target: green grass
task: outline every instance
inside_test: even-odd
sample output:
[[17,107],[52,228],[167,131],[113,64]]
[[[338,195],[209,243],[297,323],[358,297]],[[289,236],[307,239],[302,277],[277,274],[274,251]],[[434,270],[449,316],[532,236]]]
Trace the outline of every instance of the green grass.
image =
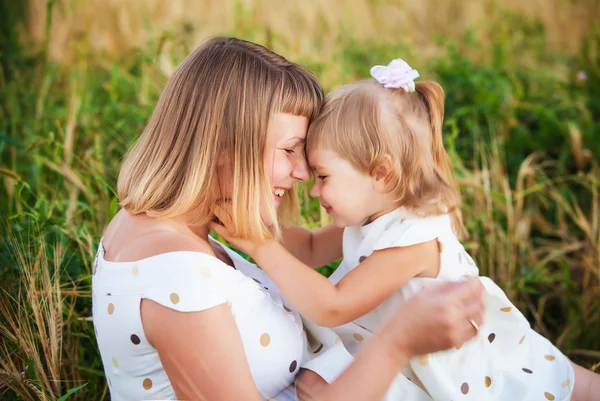
[[[321,78],[326,88],[367,76],[370,66],[407,54],[424,77],[438,79],[447,91],[445,140],[454,162],[464,198],[463,211],[469,235],[465,243],[484,274],[496,280],[531,321],[534,328],[557,344],[568,356],[587,367],[597,369],[600,358],[600,202],[598,197],[600,148],[600,33],[588,35],[580,52],[572,56],[554,52],[545,46],[543,28],[534,20],[508,15],[491,41],[482,42],[470,33],[458,40],[439,38],[436,56],[424,58],[409,43],[351,39],[340,35],[331,48],[329,62],[313,61],[308,54],[294,60],[304,63]],[[32,51],[18,43],[14,23],[2,24],[0,78],[0,213],[4,219],[1,227],[0,270],[0,394],[1,399],[55,399],[87,382],[70,399],[107,399],[107,391],[91,323],[90,275],[94,252],[104,228],[117,209],[114,187],[122,156],[143,128],[166,78],[159,67],[161,56],[178,63],[188,50],[183,39],[163,38],[115,59],[87,55],[66,66],[47,59],[45,51]],[[285,55],[294,53],[295,44],[274,33],[270,40],[261,27],[249,22],[228,33],[264,43],[274,41],[275,50]],[[312,229],[326,223],[317,201],[303,196],[303,224]],[[334,265],[320,269],[327,276]]]

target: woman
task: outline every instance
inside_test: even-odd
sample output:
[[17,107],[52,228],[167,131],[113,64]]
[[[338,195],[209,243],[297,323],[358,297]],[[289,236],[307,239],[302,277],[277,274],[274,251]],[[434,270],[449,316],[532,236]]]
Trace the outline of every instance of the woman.
[[[481,286],[475,281],[432,289],[408,302],[363,348],[353,361],[337,339],[312,348],[298,314],[285,305],[276,288],[258,284],[261,271],[209,237],[212,205],[230,199],[234,223],[231,231],[237,236],[260,241],[282,236],[279,219],[291,216],[297,204],[293,184],[310,179],[303,153],[306,129],[321,107],[323,92],[317,81],[307,71],[258,45],[236,39],[214,37],[188,56],[168,81],[146,129],[127,156],[117,181],[121,209],[106,229],[98,251],[93,282],[93,311],[96,334],[113,400],[163,399],[258,400],[262,398],[295,399],[294,377],[306,368],[302,383],[309,384],[322,377],[331,385],[307,389],[306,396],[321,400],[380,400],[395,376],[412,356],[457,346],[475,335],[484,313]],[[324,244],[339,231],[327,228],[314,235],[304,230],[287,230],[284,234]],[[340,257],[334,248],[329,258]]]

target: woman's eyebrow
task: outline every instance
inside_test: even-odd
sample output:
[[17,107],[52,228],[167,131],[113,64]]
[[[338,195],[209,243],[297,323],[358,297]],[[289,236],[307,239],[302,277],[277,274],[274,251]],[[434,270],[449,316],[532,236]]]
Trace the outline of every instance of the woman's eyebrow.
[[289,138],[281,142],[283,144],[288,144],[295,143],[293,144],[300,143],[304,143],[305,141],[305,139],[301,137],[291,137],[293,138]]

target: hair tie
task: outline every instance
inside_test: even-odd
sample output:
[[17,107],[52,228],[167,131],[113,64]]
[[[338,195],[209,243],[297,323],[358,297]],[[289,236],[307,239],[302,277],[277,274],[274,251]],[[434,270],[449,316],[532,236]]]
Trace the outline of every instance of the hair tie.
[[377,65],[372,67],[369,74],[386,88],[402,88],[407,92],[415,92],[415,84],[414,80],[420,76],[416,70],[412,68],[402,59],[398,58],[393,60],[386,66]]

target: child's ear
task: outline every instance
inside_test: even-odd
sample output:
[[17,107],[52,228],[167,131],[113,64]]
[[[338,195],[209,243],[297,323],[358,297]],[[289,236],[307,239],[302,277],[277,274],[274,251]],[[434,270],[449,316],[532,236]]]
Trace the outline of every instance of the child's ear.
[[393,164],[392,160],[390,156],[386,154],[382,163],[381,163],[374,169],[373,174],[374,179],[375,177],[376,185],[375,183],[377,189],[383,192],[386,190],[387,182],[387,178],[391,173],[393,169]]

